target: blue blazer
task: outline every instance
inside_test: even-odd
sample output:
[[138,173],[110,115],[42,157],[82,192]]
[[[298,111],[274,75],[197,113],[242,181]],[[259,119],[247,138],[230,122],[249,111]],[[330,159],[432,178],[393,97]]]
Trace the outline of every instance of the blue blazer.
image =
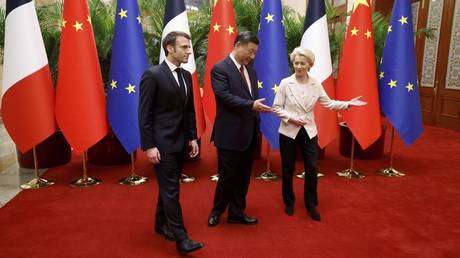
[[247,150],[253,142],[258,139],[259,127],[259,117],[258,113],[252,110],[254,100],[258,99],[258,90],[256,73],[252,67],[246,66],[251,84],[252,97],[247,86],[235,64],[230,57],[228,57],[215,65],[211,72],[211,81],[216,100],[216,116],[211,139],[217,147],[230,150],[243,151]]

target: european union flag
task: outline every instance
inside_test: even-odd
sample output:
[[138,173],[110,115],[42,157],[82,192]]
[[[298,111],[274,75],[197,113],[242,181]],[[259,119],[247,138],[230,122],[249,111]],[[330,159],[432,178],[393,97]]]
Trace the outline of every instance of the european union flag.
[[138,120],[139,85],[142,74],[148,67],[148,63],[146,53],[140,16],[137,1],[129,0],[118,0],[115,16],[115,26],[113,40],[111,63],[108,86],[108,95],[107,100],[109,121],[113,131],[120,141],[127,152],[131,153],[137,149],[140,145],[140,140]]
[[382,60],[378,76],[379,82],[379,91],[381,108],[384,113],[406,144],[410,144],[420,136],[423,130],[420,102],[417,77],[413,29],[411,7],[411,1],[403,0],[396,0],[394,4],[392,15],[384,48]]
[[[257,73],[259,94],[260,98],[266,98],[264,103],[268,105],[272,105],[273,101],[281,80],[289,75],[289,69],[287,57],[287,50],[285,40],[285,32],[282,21],[283,20],[281,0],[271,0],[263,2],[261,13],[259,34],[258,34],[260,42],[257,53],[255,58],[254,67]],[[261,130],[273,149],[279,149],[279,136],[278,132],[279,124],[279,120],[273,112],[261,113]]]

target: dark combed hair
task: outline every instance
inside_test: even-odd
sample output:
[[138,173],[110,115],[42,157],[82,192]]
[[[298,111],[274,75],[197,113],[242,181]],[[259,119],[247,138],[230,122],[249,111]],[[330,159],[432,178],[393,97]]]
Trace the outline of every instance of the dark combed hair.
[[174,46],[177,38],[181,36],[186,38],[189,40],[191,39],[190,35],[184,32],[180,31],[172,31],[166,35],[162,42],[162,46],[166,56],[168,55],[167,46],[172,45]]
[[238,34],[234,42],[234,47],[239,41],[239,43],[244,44],[253,43],[257,45],[259,45],[259,40],[256,34],[250,31],[245,31],[238,33]]

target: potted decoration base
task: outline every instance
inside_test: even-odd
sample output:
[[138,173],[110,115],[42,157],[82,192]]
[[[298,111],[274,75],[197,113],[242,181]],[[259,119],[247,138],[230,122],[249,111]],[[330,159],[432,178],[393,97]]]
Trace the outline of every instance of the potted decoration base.
[[[373,143],[367,149],[363,150],[357,141],[354,148],[354,158],[359,159],[377,159],[382,157],[384,152],[384,146],[385,138],[386,126],[382,125],[382,133],[380,137]],[[344,122],[340,122],[340,135],[339,148],[341,156],[350,157],[351,155],[351,149],[352,135],[350,130]]]
[[[125,165],[131,163],[131,154],[127,153],[118,139],[113,133],[114,132],[109,132],[106,136],[97,143],[88,149],[88,162],[94,165],[108,166],[117,165]],[[136,158],[136,151],[134,154],[134,158]]]
[[[71,147],[65,139],[61,131],[58,131],[36,146],[37,159],[38,163],[38,168],[41,169],[59,166],[69,163],[71,159]],[[21,168],[33,169],[35,168],[34,164],[33,151],[31,150],[24,153],[17,151],[18,163]]]

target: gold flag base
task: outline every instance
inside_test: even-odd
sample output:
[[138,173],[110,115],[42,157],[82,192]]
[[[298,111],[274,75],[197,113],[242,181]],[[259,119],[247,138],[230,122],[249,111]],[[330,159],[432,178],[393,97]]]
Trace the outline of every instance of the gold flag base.
[[70,185],[73,187],[81,188],[85,187],[89,187],[97,185],[101,183],[102,181],[99,179],[94,179],[90,177],[84,177],[77,180],[71,182]]
[[21,189],[37,189],[49,187],[49,186],[54,185],[54,182],[52,181],[40,178],[35,178],[30,181],[26,183],[21,185]]
[[135,174],[130,176],[129,176],[123,179],[119,180],[119,184],[124,185],[138,185],[146,183],[148,180],[148,178],[146,177],[140,176]]
[[196,178],[192,176],[188,176],[188,175],[182,173],[180,177],[180,183],[183,184],[191,183],[195,181],[196,179]]
[[349,179],[361,179],[365,177],[363,174],[353,169],[347,169],[337,172],[337,175],[341,177],[343,177]]
[[272,181],[277,180],[278,178],[278,176],[270,171],[269,170],[264,172],[263,172],[256,177],[257,180]]
[[378,172],[379,175],[387,177],[401,177],[405,176],[405,174],[391,167],[390,168],[382,169],[381,168]]
[[[305,172],[303,171],[299,173],[295,176],[298,177],[300,179],[304,179],[305,177]],[[325,177],[325,174],[318,172],[317,174],[317,178],[324,177]]]
[[213,182],[217,182],[219,178],[219,174],[215,174],[211,176],[210,175],[210,180]]

